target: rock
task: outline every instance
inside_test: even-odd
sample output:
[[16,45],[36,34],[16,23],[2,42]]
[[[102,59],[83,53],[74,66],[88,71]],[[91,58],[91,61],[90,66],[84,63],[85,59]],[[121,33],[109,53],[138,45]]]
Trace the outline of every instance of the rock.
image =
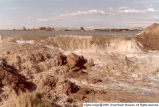
[[77,55],[73,53],[67,56],[66,56],[61,53],[60,52],[57,58],[58,64],[60,66],[65,65],[69,66],[67,67],[73,71],[76,71],[84,68],[93,66],[94,64],[93,60],[88,60],[88,61],[82,56]]
[[69,68],[75,71],[75,70],[79,70],[80,69],[85,68],[84,65],[87,61],[86,58],[85,60],[83,56],[79,56],[73,53],[67,56],[67,64]]
[[67,57],[67,61],[69,68],[77,67],[80,60],[80,57],[78,55],[71,53],[73,54],[68,55]]
[[61,66],[66,64],[66,56],[62,54],[64,53],[59,53],[58,57],[57,58],[57,65]]

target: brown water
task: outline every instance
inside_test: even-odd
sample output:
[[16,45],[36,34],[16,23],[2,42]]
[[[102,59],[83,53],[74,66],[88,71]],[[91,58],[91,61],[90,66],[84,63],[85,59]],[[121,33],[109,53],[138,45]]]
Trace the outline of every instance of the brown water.
[[86,36],[90,35],[94,35],[107,36],[112,36],[116,35],[119,36],[117,35],[124,36],[132,36],[137,34],[138,33],[140,32],[131,31],[133,32],[128,31],[130,32],[107,32],[95,31],[97,32],[93,31],[83,31],[85,32],[79,31],[0,31],[0,35],[3,36],[10,36],[14,35],[29,36],[51,36],[66,35],[82,35],[80,36],[84,35],[88,35]]

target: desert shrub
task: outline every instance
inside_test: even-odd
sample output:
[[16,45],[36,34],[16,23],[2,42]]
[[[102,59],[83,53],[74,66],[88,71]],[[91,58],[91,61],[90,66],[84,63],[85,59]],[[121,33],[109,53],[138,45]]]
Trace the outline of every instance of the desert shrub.
[[35,92],[31,92],[33,93],[21,93],[19,97],[18,98],[14,98],[14,99],[11,103],[9,107],[50,107],[50,104],[46,101],[42,99],[43,95],[41,93]]

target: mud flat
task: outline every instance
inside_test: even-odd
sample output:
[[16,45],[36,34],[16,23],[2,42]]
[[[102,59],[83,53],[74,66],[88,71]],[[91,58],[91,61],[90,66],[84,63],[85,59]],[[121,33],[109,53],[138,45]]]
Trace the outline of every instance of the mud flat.
[[55,106],[63,107],[64,106],[74,107],[75,106],[82,106],[82,103],[87,102],[159,102],[159,54],[158,49],[147,48],[144,44],[146,41],[143,42],[139,40],[141,36],[111,36],[107,37],[103,36],[90,36],[62,35],[53,37],[39,38],[31,37],[27,38],[23,36],[15,36],[1,37],[0,48],[0,64],[1,94],[0,92],[1,103],[4,107],[8,107],[10,105],[16,105],[12,102],[19,102],[14,98],[18,98],[23,93],[31,93],[35,91],[42,94],[42,99],[48,102],[50,107]]

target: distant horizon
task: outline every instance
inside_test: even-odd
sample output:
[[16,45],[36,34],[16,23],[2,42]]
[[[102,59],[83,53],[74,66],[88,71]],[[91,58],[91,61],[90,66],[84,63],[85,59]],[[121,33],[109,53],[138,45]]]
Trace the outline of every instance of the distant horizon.
[[34,28],[38,26],[47,26],[57,28],[78,28],[82,26],[89,29],[96,29],[94,28],[100,29],[107,28],[105,29],[118,28],[126,28],[130,29],[133,28],[140,27],[144,28],[153,23],[159,23],[159,0],[99,0],[46,0],[0,0],[0,29],[19,29],[23,27],[24,26],[27,28]]
[[[6,29],[0,29],[1,30],[15,30],[13,29],[18,30],[23,30],[23,27],[25,27],[27,31],[28,30],[32,30],[35,29],[36,30],[40,28],[38,27],[45,27],[48,28],[46,27],[54,28],[56,30],[67,30],[65,29],[72,30],[79,30],[80,28],[79,26],[78,28],[76,27],[77,28],[73,27],[75,28],[69,27],[57,27],[43,26],[35,27],[31,28],[27,28],[28,27],[23,26],[22,28],[14,28],[8,29],[10,28]],[[127,29],[131,30],[135,29],[139,30],[147,28],[145,27],[139,27],[125,28],[90,28],[84,27],[85,30],[93,30],[98,29],[105,30],[118,29]],[[82,25],[81,27],[83,27]]]

